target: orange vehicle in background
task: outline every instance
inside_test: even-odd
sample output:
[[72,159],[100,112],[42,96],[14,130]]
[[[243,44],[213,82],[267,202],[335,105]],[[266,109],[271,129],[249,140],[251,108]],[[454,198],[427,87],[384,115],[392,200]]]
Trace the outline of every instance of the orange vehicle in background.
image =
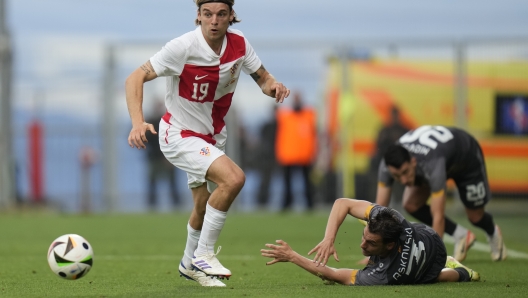
[[[388,60],[350,61],[345,70],[341,61],[331,61],[326,94],[326,131],[332,141],[334,166],[344,171],[344,195],[354,195],[356,188],[353,177],[368,172],[369,160],[376,150],[376,137],[380,128],[391,121],[391,111],[395,106],[399,110],[401,124],[412,129],[425,124],[449,126],[456,126],[455,115],[456,76],[453,61],[419,61],[387,59]],[[520,196],[528,198],[528,61],[508,62],[487,62],[468,62],[466,66],[466,93],[465,125],[464,129],[476,137],[484,152],[491,191],[495,194]]]

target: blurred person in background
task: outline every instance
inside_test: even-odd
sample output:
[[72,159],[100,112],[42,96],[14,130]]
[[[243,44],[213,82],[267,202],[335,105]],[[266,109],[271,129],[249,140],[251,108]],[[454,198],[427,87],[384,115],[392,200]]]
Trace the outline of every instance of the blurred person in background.
[[[400,138],[397,144],[391,145],[386,151],[379,167],[379,179],[376,203],[387,207],[390,201],[392,185],[395,180],[405,186],[403,197],[403,208],[417,219],[430,226],[443,238],[444,231],[455,238],[455,248],[454,257],[459,261],[464,260],[468,250],[476,240],[475,234],[445,216],[445,210],[446,196],[445,192],[447,179],[452,178],[457,186],[460,199],[464,205],[468,219],[475,226],[485,231],[490,247],[492,261],[500,261],[506,258],[506,250],[499,227],[494,222],[492,215],[485,211],[485,205],[490,201],[491,197],[483,153],[479,143],[468,133],[460,129],[449,127],[425,125],[407,133]],[[429,205],[426,203],[431,196]]]
[[[146,139],[149,144],[146,148],[146,154],[148,162],[148,197],[147,201],[149,209],[153,212],[156,208],[158,195],[157,188],[157,183],[164,178],[167,178],[169,187],[171,201],[173,208],[177,207],[180,203],[178,199],[175,167],[166,159],[162,151],[161,151],[157,134],[146,134]],[[145,119],[145,122],[150,123],[154,126],[155,131],[159,131],[159,123],[166,111],[165,104],[162,100],[156,100],[154,103],[154,107],[153,111],[149,117]]]
[[21,180],[21,173],[20,166],[18,162],[15,162],[15,181],[14,185],[15,197],[15,201],[18,206],[20,206],[24,203],[24,199],[22,195],[20,182]]
[[[273,259],[265,264],[270,265],[280,262],[291,262],[322,279],[328,284],[338,283],[351,286],[428,284],[438,282],[462,282],[477,281],[481,278],[478,273],[456,261],[453,257],[447,256],[446,249],[442,240],[434,230],[424,224],[408,222],[400,213],[393,209],[373,204],[367,201],[347,199],[337,199],[333,205],[326,228],[324,239],[307,254],[316,253],[313,260],[304,257],[295,251],[285,242],[281,240],[275,241],[280,245],[266,244],[269,249],[261,249],[261,255]],[[348,215],[367,221],[364,229],[360,246],[363,254],[370,259],[365,269],[337,269],[326,266],[328,260],[332,255],[335,260],[339,260],[334,244],[338,229]]]
[[146,148],[147,132],[157,134],[154,125],[145,122],[142,108],[144,83],[162,76],[167,78],[167,90],[165,101],[167,112],[160,121],[159,136],[160,147],[166,158],[175,166],[185,171],[188,177],[188,185],[192,193],[194,204],[187,227],[188,235],[183,257],[178,269],[182,276],[197,281],[203,286],[226,286],[217,278],[229,278],[232,272],[223,266],[217,258],[220,248],[215,253],[214,248],[225,223],[228,210],[245,183],[245,173],[224,152],[227,134],[224,118],[228,112],[241,70],[250,75],[259,86],[264,94],[274,98],[280,104],[291,92],[267,71],[242,32],[228,27],[240,21],[233,10],[234,0],[195,0],[197,7],[196,29],[170,41],[148,61],[132,73],[126,80],[126,97],[128,109],[132,122],[132,128],[128,138],[129,145],[133,148]]
[[318,135],[318,144],[317,155],[313,165],[312,170],[310,175],[312,184],[314,185],[316,198],[315,201],[319,201],[325,205],[331,206],[337,196],[338,181],[336,165],[333,159],[335,158],[333,150],[334,145],[328,133],[324,132]]
[[270,186],[272,175],[278,168],[276,159],[275,150],[277,127],[277,121],[276,117],[277,109],[277,105],[274,105],[271,114],[271,119],[263,124],[260,130],[260,144],[258,148],[259,154],[256,163],[260,176],[257,201],[259,208],[262,209],[266,207],[269,200]]
[[[390,120],[389,124],[384,124],[377,135],[375,152],[370,160],[368,185],[369,183],[369,191],[368,196],[369,200],[375,200],[377,188],[377,178],[379,165],[387,148],[391,145],[397,142],[400,137],[410,130],[406,127],[405,127],[401,121],[399,109],[395,106],[391,107]],[[400,208],[401,204],[401,200],[403,193],[403,186],[399,185],[394,185],[392,189],[391,207],[401,212]]]
[[317,153],[317,138],[316,113],[314,109],[305,106],[300,93],[296,91],[293,95],[293,109],[278,109],[277,114],[276,157],[283,172],[284,189],[282,210],[287,212],[292,206],[293,201],[292,180],[292,175],[296,169],[300,169],[302,173],[306,203],[306,208],[311,211],[314,207],[313,196],[313,189],[310,179],[310,172]]

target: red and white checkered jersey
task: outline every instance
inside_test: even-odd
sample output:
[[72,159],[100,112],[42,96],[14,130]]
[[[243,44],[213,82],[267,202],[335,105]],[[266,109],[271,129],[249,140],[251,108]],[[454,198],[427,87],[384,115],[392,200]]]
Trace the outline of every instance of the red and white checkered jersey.
[[165,99],[167,113],[163,118],[173,129],[183,137],[197,136],[214,145],[221,146],[225,144],[227,134],[224,119],[229,109],[241,70],[248,74],[256,72],[261,65],[260,60],[249,43],[240,31],[229,28],[224,39],[220,55],[216,54],[207,43],[201,31],[201,26],[196,29],[170,41],[157,53],[150,60],[157,75],[167,77],[167,91]]

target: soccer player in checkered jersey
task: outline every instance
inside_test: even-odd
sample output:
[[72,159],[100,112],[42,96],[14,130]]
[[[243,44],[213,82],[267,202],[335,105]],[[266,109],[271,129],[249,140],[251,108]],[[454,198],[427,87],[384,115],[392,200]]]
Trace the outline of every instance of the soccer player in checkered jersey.
[[233,9],[234,0],[194,0],[198,8],[196,23],[196,29],[168,42],[162,49],[129,76],[126,81],[126,98],[132,126],[128,141],[132,148],[146,148],[146,132],[157,134],[152,124],[144,122],[142,107],[144,83],[161,76],[167,77],[167,90],[165,101],[167,112],[160,122],[159,134],[160,148],[169,161],[187,173],[189,187],[192,192],[194,206],[187,226],[188,234],[185,250],[179,268],[181,275],[198,282],[203,286],[226,286],[218,278],[230,278],[231,272],[220,263],[214,250],[215,245],[226,220],[227,211],[245,183],[245,176],[240,167],[224,154],[227,134],[224,118],[228,112],[241,70],[251,75],[264,94],[274,98],[277,103],[282,103],[291,91],[272,76],[265,68],[249,43],[240,31],[228,28],[239,21]]

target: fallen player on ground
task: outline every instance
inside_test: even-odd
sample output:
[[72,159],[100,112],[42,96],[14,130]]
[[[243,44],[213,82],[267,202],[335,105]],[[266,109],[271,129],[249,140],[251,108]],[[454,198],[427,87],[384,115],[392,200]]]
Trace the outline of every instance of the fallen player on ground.
[[[399,213],[395,210],[365,201],[349,199],[338,199],[334,204],[328,220],[324,239],[307,254],[316,253],[313,260],[303,257],[282,240],[276,240],[277,244],[265,244],[270,249],[262,249],[260,255],[274,259],[265,264],[270,265],[280,262],[291,262],[330,283],[336,282],[345,285],[380,285],[423,284],[439,282],[453,282],[476,281],[480,279],[479,274],[447,255],[443,241],[433,229],[423,224],[409,222]],[[356,218],[366,220],[367,224],[364,229],[360,246],[364,255],[370,257],[368,264],[364,269],[337,269],[326,266],[329,257],[333,256],[335,260],[339,261],[337,253],[334,247],[334,242],[339,228],[348,214]]]

